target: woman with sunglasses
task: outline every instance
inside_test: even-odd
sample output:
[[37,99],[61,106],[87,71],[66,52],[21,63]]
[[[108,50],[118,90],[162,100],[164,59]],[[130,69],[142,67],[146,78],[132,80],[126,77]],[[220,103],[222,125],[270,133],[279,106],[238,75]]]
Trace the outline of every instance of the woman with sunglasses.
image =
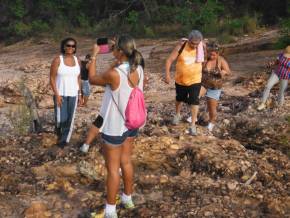
[[56,129],[56,133],[58,137],[58,145],[61,149],[69,142],[72,134],[74,119],[77,106],[78,103],[81,104],[81,88],[80,67],[80,63],[78,59],[75,55],[77,48],[76,49],[77,44],[76,40],[72,38],[67,38],[62,41],[60,47],[61,55],[55,58],[54,59],[51,65],[50,72],[50,84],[52,88],[54,94],[53,98],[54,100],[55,122]]
[[203,69],[203,73],[202,86],[201,93],[205,93],[207,100],[207,107],[209,114],[209,123],[207,127],[210,132],[212,131],[216,121],[217,117],[217,108],[221,93],[222,89],[223,78],[231,73],[229,66],[227,62],[219,53],[219,48],[218,44],[214,43],[210,43],[207,48],[208,48],[208,58]]
[[92,61],[89,67],[89,78],[90,84],[105,86],[105,91],[100,112],[103,122],[100,131],[104,144],[103,148],[107,171],[107,194],[105,210],[100,214],[92,216],[99,217],[113,218],[117,217],[116,206],[116,197],[119,189],[120,181],[119,167],[122,171],[122,177],[124,185],[124,191],[121,197],[121,201],[124,207],[129,209],[135,207],[131,196],[133,192],[133,167],[131,157],[133,150],[133,145],[134,139],[137,135],[138,129],[128,130],[125,125],[125,110],[128,102],[132,87],[137,86],[143,91],[143,84],[144,76],[142,64],[142,57],[141,53],[137,51],[134,39],[127,35],[122,35],[116,39],[113,49],[113,55],[116,60],[113,66],[104,73],[100,74],[96,73],[96,59],[100,50],[98,45],[94,45],[93,52],[91,57]]

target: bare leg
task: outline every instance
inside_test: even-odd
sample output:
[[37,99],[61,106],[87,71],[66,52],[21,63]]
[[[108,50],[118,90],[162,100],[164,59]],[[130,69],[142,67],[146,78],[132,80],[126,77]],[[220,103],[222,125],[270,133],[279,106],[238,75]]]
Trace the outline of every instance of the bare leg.
[[88,96],[84,96],[83,99],[83,106],[87,106],[88,99],[89,97]]
[[131,195],[133,191],[133,179],[134,171],[132,162],[131,157],[133,149],[133,145],[134,139],[133,137],[128,137],[124,143],[122,147],[121,160],[121,164],[122,174],[124,185],[124,193],[127,195]]
[[106,183],[107,189],[107,204],[115,205],[116,203],[116,196],[118,192],[120,183],[120,177],[119,172],[121,157],[122,150],[122,146],[114,147],[110,145],[104,144],[105,150],[105,159],[107,171],[107,179]]
[[199,97],[200,98],[204,96],[205,96],[207,89],[204,88],[206,87],[201,86]]
[[93,124],[89,130],[88,134],[86,138],[85,143],[86,144],[90,145],[94,139],[95,139],[99,132],[99,128],[98,128],[95,126]]
[[217,109],[218,101],[214,99],[210,98],[207,98],[207,106],[209,114],[209,122],[213,124],[215,123],[217,116]]
[[199,107],[198,105],[191,105],[191,109],[192,121],[192,126],[195,126],[195,121],[196,123],[198,113]]
[[176,101],[176,115],[180,115],[181,110],[182,102]]

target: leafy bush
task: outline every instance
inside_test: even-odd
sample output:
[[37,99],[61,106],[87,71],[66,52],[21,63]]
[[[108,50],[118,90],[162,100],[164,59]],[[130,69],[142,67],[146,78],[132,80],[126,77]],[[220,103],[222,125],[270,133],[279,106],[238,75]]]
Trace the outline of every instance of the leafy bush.
[[130,11],[128,15],[125,20],[126,20],[129,25],[131,25],[133,30],[137,30],[137,29],[139,22],[139,15],[137,11],[131,10],[133,11]]
[[13,35],[17,37],[27,37],[31,31],[31,26],[26,24],[22,22],[14,22],[16,23],[12,23],[9,28],[10,31],[9,31],[11,35]]
[[82,13],[76,17],[79,27],[88,28],[90,25],[89,21],[87,17],[88,16],[86,16]]
[[282,29],[282,36],[280,37],[275,45],[275,48],[280,49],[282,49],[289,45],[290,45],[290,18],[286,19],[285,19],[281,21],[280,25]]
[[235,41],[234,37],[229,34],[230,33],[225,32],[220,34],[219,34],[217,38],[219,43],[231,43],[235,42]]
[[239,35],[243,33],[243,20],[241,19],[234,19],[230,20],[228,24],[229,26],[229,33],[233,35]]
[[247,16],[243,17],[243,28],[245,33],[252,33],[256,32],[256,31],[258,27],[258,21],[257,16],[249,17],[251,16]]
[[25,10],[24,2],[21,0],[15,0],[14,2],[12,1],[9,2],[9,6],[8,6],[10,10],[10,13],[17,18],[23,18],[26,13],[26,8]]
[[147,26],[144,26],[144,30],[145,36],[146,37],[152,38],[156,36],[155,35],[154,31],[151,27]]
[[31,27],[34,32],[46,32],[50,29],[48,24],[47,23],[40,20],[36,20],[31,23]]

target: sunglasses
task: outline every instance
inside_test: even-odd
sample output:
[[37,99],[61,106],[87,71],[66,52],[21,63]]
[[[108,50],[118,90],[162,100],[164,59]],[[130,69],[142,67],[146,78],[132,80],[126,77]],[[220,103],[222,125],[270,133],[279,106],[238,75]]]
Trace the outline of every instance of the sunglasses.
[[67,48],[71,47],[72,48],[76,48],[76,45],[68,44],[66,44],[66,47],[69,47]]

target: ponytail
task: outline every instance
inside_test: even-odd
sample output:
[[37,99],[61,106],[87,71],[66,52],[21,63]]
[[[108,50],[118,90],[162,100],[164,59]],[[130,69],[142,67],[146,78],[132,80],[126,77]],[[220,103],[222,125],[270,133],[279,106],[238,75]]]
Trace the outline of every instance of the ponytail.
[[144,59],[141,53],[136,49],[136,45],[134,40],[131,36],[127,35],[122,35],[117,38],[117,40],[116,47],[124,53],[128,58],[128,60],[130,68],[130,72],[132,72],[136,70],[139,65],[141,65],[144,70],[145,65],[144,60]]
[[144,69],[145,65],[144,59],[142,55],[138,50],[134,49],[133,50],[132,54],[128,57],[129,61],[130,68],[131,72],[135,71],[140,64]]

